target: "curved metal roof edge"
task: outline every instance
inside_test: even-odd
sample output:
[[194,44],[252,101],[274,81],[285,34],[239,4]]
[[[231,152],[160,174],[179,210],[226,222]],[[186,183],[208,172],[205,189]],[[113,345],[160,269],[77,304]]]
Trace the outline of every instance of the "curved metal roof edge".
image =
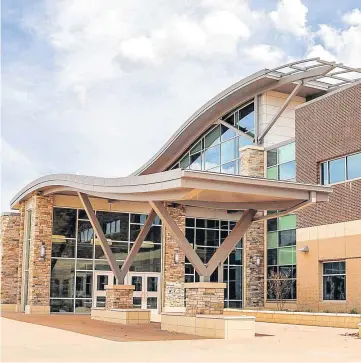
[[185,121],[169,139],[158,151],[158,152],[144,164],[134,172],[130,175],[139,175],[148,167],[155,161],[167,150],[174,140],[184,132],[190,124],[197,120],[199,116],[230,94],[250,83],[255,81],[260,78],[267,75],[268,69],[264,69],[254,73],[249,76],[242,79],[219,93],[214,97],[203,105]]

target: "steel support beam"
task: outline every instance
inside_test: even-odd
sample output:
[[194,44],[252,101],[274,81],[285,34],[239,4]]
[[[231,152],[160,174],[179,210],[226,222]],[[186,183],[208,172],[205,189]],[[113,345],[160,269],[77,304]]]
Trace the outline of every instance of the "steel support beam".
[[231,232],[216,251],[207,265],[205,266],[178,226],[174,221],[161,201],[159,202],[149,201],[150,205],[156,212],[176,240],[182,250],[197,272],[199,273],[201,281],[210,281],[210,277],[220,264],[222,264],[232,251],[243,236],[251,224],[254,217],[257,211],[252,209],[246,210]]
[[163,204],[162,202],[150,201],[150,205],[156,212],[168,229],[173,236],[177,241],[181,249],[185,254],[189,260],[192,264],[199,275],[203,276],[207,275],[207,271],[206,267],[201,260],[195,251],[189,243],[185,236],[178,226],[174,221]]
[[253,141],[253,137],[243,132],[234,126],[230,124],[223,120],[219,119],[218,118],[217,123],[225,126],[231,130],[233,130],[237,135],[246,137],[247,138]]
[[245,211],[240,219],[227,237],[216,251],[210,260],[207,265],[207,275],[210,276],[219,265],[219,264],[223,263],[236,246],[245,233],[252,223],[254,217],[257,211],[252,209]]
[[135,257],[139,251],[142,244],[149,231],[152,226],[152,224],[156,215],[155,211],[152,209],[149,214],[144,224],[144,225],[139,233],[137,238],[134,243],[133,246],[124,262],[122,267],[120,270],[120,284],[124,284],[124,279],[130,268],[130,267],[134,261]]
[[133,246],[124,262],[120,271],[120,284],[124,284],[124,279],[128,272],[136,256],[140,249],[142,244],[148,233],[151,227],[155,217],[156,216],[156,212],[152,209],[147,218],[144,225],[143,226],[134,243]]
[[269,124],[267,126],[257,141],[262,142],[264,138],[269,131],[273,126],[278,119],[282,114],[289,104],[294,96],[295,96],[302,85],[302,82],[301,82],[296,85],[296,86],[292,91],[283,104],[277,113],[273,118]]
[[118,284],[120,283],[121,279],[121,273],[119,267],[111,250],[98,220],[92,207],[89,199],[87,195],[83,193],[78,192],[79,197],[88,217],[91,224],[93,228],[101,243],[101,246],[103,250],[107,260],[116,279]]

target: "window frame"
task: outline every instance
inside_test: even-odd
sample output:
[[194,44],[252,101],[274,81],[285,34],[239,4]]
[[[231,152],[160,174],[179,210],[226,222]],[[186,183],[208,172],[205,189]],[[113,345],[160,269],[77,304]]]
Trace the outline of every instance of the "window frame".
[[[346,268],[347,268],[346,264],[346,260],[330,260],[332,261],[327,261],[321,262],[322,274],[322,287],[321,285],[322,291],[322,302],[329,303],[329,302],[334,303],[332,302],[339,303],[346,303],[347,301],[347,272]],[[339,300],[324,299],[324,277],[328,277],[329,276],[344,276],[345,278],[345,299]],[[324,265],[327,264],[331,263],[335,263],[335,262],[339,263],[344,261],[345,265],[345,271],[344,273],[330,274],[324,274]]]
[[[354,155],[361,155],[361,151],[360,151],[345,155],[341,157],[331,158],[333,159],[328,159],[319,163],[318,172],[319,170],[319,181],[321,185],[335,185],[343,183],[350,181],[361,179],[361,176],[353,178],[348,178],[348,158]],[[342,181],[337,182],[333,183],[330,182],[330,167],[329,163],[336,160],[344,160],[344,173],[345,179]],[[327,170],[327,183],[323,183],[323,175],[322,168],[323,170],[323,165],[325,165]]]
[[[287,143],[278,147],[270,148],[272,149],[267,150],[266,159],[266,178],[270,180],[275,180],[292,181],[296,181],[296,159],[292,159],[284,161],[280,164],[279,155],[279,150],[280,148],[294,144],[294,149],[295,147],[295,141],[294,141]],[[287,179],[281,179],[280,176],[280,166],[284,165],[289,163],[293,163],[295,167],[295,174],[293,178]],[[276,163],[273,165],[268,165],[268,152],[276,152]],[[275,168],[276,168],[277,173],[277,177],[276,179],[270,178],[268,176],[268,170]]]

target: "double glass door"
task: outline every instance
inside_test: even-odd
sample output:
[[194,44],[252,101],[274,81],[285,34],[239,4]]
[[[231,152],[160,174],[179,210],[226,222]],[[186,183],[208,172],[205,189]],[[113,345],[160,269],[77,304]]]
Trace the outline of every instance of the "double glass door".
[[[159,313],[160,303],[160,273],[140,273],[132,272],[127,275],[126,279],[127,283],[135,286],[135,289],[133,293],[133,308],[150,309],[153,314]],[[113,286],[116,282],[113,273],[109,271],[96,271],[94,276],[95,282],[93,289],[93,307],[105,307],[106,295],[105,285]]]
[[149,309],[154,313],[159,313],[160,297],[160,274],[154,273],[129,273],[128,280],[129,284],[134,285],[135,289],[133,293],[133,304],[134,308]]

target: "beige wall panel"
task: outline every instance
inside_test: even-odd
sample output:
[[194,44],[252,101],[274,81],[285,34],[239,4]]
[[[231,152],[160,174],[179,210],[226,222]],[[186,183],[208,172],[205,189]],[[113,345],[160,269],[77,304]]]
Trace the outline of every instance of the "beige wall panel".
[[[361,258],[361,234],[357,235],[344,237],[347,241],[345,249],[346,249],[346,257],[350,258],[354,258],[356,257]],[[360,276],[361,274],[361,268],[360,270]]]
[[318,242],[319,254],[318,256],[319,260],[326,260],[344,258],[346,257],[345,237],[336,237],[338,238],[320,239]]

